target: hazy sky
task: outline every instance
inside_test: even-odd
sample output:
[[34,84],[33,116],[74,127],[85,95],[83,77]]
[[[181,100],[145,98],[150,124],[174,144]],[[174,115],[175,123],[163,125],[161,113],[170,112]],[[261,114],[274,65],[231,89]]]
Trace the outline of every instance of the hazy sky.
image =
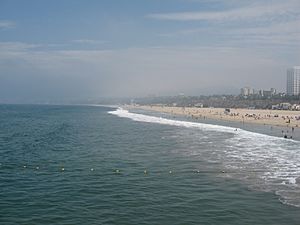
[[47,0],[0,0],[0,102],[44,101],[80,99],[121,96],[170,95],[182,93],[193,95],[220,93],[236,93],[240,87],[247,86],[266,89],[273,87],[285,92],[286,68],[300,64],[300,0],[294,0]]

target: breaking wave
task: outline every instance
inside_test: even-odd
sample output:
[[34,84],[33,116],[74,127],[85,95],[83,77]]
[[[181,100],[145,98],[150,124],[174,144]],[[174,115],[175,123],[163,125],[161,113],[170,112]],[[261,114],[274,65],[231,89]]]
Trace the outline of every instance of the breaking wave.
[[[218,151],[219,158],[217,159],[219,164],[222,165],[227,172],[224,175],[237,179],[243,180],[249,184],[253,189],[272,192],[279,196],[279,198],[282,203],[300,207],[300,142],[294,140],[271,136],[264,134],[257,133],[231,127],[209,124],[175,120],[135,113],[119,108],[114,111],[109,112],[110,114],[140,122],[153,123],[189,128],[193,128],[208,131],[223,132],[233,134],[221,144],[223,148],[215,149],[208,148],[205,155],[209,161],[211,157],[215,157],[215,152]],[[206,150],[200,149],[198,153],[200,155]]]

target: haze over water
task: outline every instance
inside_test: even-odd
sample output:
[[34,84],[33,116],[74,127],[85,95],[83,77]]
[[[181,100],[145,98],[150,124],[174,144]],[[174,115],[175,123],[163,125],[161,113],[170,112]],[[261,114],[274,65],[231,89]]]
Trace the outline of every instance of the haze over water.
[[286,87],[286,69],[299,64],[300,58],[300,0],[187,0],[141,1],[137,0],[117,1],[106,0],[72,1],[68,0],[52,1],[47,0],[43,1],[33,0],[24,1],[12,0],[0,0],[0,103],[70,103],[95,102],[104,97],[142,97],[150,95],[163,96],[183,93],[187,95],[238,94],[241,87],[248,86],[257,90],[275,88],[280,92],[284,92]]
[[298,224],[300,220],[299,202],[299,173],[298,142],[239,130],[237,134],[234,128],[165,119],[161,119],[159,114],[148,116],[110,108],[81,106],[52,106],[0,105],[0,151],[1,155],[0,178],[0,223],[7,224]]

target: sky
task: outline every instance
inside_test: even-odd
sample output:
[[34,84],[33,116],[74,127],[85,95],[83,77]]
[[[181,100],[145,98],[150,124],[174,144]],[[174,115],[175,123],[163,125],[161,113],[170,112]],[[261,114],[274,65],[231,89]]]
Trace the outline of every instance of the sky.
[[0,102],[52,102],[95,99],[105,97],[141,97],[151,95],[176,95],[183,92],[187,95],[238,94],[240,87],[248,86],[258,89],[268,89],[273,87],[284,93],[286,84],[286,69],[300,64],[300,0],[294,0],[87,0],[0,0]]

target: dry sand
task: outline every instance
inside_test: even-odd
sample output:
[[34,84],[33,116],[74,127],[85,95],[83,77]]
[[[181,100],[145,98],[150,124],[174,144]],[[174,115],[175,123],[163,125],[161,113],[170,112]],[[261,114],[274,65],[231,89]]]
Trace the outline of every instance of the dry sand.
[[131,107],[154,111],[159,112],[167,113],[177,115],[192,117],[196,119],[198,118],[205,119],[211,119],[229,121],[234,121],[244,123],[251,123],[269,125],[273,126],[288,127],[298,129],[300,128],[300,111],[276,110],[268,110],[246,109],[230,109],[230,112],[225,112],[225,108],[206,108],[184,107],[178,107],[154,106],[150,106],[129,106]]

